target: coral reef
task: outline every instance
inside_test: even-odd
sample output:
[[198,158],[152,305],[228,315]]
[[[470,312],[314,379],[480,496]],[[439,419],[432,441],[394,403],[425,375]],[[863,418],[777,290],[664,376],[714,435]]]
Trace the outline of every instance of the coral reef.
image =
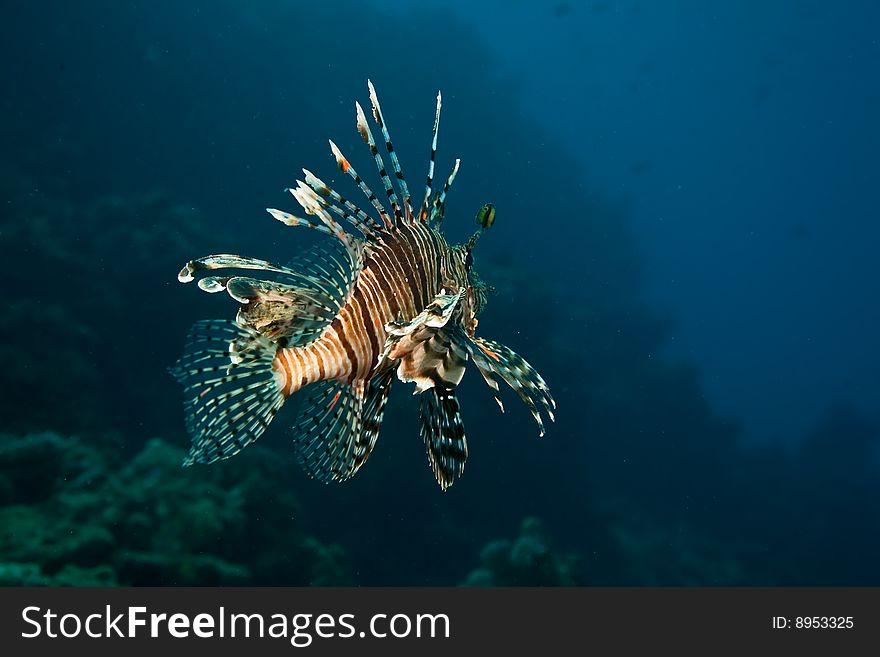
[[579,571],[577,558],[573,553],[560,554],[546,538],[540,519],[533,517],[526,517],[521,524],[519,534],[514,540],[498,539],[487,543],[480,553],[481,566],[470,573],[463,582],[463,586],[571,586],[585,583]]
[[303,534],[298,519],[300,511],[295,497],[283,489],[290,465],[259,449],[252,449],[246,466],[234,472],[222,464],[211,468],[181,468],[182,451],[154,438],[127,463],[108,446],[115,441],[61,436],[50,432],[20,436],[0,433],[0,585],[73,585],[77,586],[126,585],[321,585],[350,583],[342,549]]

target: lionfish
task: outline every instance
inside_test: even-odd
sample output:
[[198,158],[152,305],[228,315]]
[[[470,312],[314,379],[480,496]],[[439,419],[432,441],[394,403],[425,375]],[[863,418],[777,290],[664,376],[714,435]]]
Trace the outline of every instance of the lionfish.
[[[209,294],[225,291],[240,304],[234,320],[201,320],[191,328],[184,354],[171,370],[184,387],[187,428],[193,444],[183,464],[208,463],[233,456],[261,436],[288,397],[306,387],[308,396],[295,424],[294,440],[297,457],[309,475],[323,481],[350,479],[367,460],[375,446],[394,375],[402,382],[413,382],[420,397],[421,436],[437,483],[445,491],[463,472],[468,450],[456,392],[470,358],[502,407],[496,375],[506,382],[530,409],[543,436],[542,411],[553,421],[554,401],[544,380],[524,359],[502,344],[476,336],[477,315],[485,308],[489,289],[474,271],[472,249],[494,220],[495,208],[488,204],[476,215],[480,228],[465,245],[448,245],[441,231],[447,195],[460,168],[458,158],[440,191],[432,189],[442,96],[438,93],[424,198],[416,210],[372,83],[368,83],[373,118],[382,136],[397,186],[392,181],[362,106],[356,102],[356,127],[375,160],[390,210],[383,204],[331,139],[330,148],[340,170],[352,178],[376,213],[369,214],[308,171],[290,192],[308,217],[301,217],[274,208],[266,211],[286,226],[306,227],[330,236],[285,266],[231,254],[211,255],[187,262],[177,277],[183,284],[199,277],[198,286]],[[241,270],[257,271],[260,278],[243,275]],[[227,275],[204,274],[227,269]]]

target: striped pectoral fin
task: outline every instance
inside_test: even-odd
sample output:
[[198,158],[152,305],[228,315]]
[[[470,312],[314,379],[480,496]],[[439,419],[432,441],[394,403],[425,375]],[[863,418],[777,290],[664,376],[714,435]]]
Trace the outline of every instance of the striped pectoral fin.
[[298,345],[313,339],[332,321],[338,311],[335,300],[314,287],[292,285],[276,281],[259,279],[242,276],[209,276],[199,280],[199,287],[206,291],[214,293],[224,290],[240,304],[236,320],[237,324],[253,329],[262,335],[274,341],[282,341],[287,345]]
[[487,383],[496,392],[496,400],[503,409],[497,394],[498,385],[494,378],[496,374],[510,386],[527,406],[538,424],[541,436],[546,432],[540,412],[545,412],[551,421],[555,421],[553,410],[557,407],[546,383],[537,371],[520,356],[505,346],[492,341],[480,338],[471,338],[468,350],[473,360]]
[[424,391],[420,396],[421,436],[426,448],[429,464],[441,489],[446,490],[463,473],[468,452],[465,433],[460,414],[460,407],[453,388],[441,387],[433,387]]
[[190,465],[195,462],[208,463],[234,455],[261,435],[283,403],[284,399],[272,368],[276,347],[272,342],[251,329],[239,326],[235,322],[222,320],[198,321],[191,329],[184,354],[170,370],[184,387],[187,428],[192,438],[192,447],[183,465]]
[[300,413],[294,429],[294,441],[298,459],[309,476],[325,482],[346,480],[352,476],[358,467],[358,456],[361,464],[365,458],[362,451],[357,449],[362,432],[366,391],[365,382],[357,380],[351,383],[337,380],[329,380],[316,383],[308,389],[311,393]]
[[250,327],[274,341],[287,345],[297,345],[313,340],[334,317],[334,309],[328,305],[327,300],[308,288],[300,288],[276,282],[242,277],[233,277],[226,281],[226,290],[240,305],[236,319],[239,325]]
[[[279,266],[268,262],[227,254],[209,256],[188,262],[178,277],[186,283],[199,275],[198,286],[208,293],[226,292],[240,304],[237,323],[255,330],[267,338],[292,346],[299,346],[314,340],[338,314],[348,301],[362,266],[361,253],[354,258],[346,245],[339,241],[326,240],[300,252],[287,266]],[[257,271],[256,277],[228,273],[203,275],[218,270],[238,270],[243,269]]]

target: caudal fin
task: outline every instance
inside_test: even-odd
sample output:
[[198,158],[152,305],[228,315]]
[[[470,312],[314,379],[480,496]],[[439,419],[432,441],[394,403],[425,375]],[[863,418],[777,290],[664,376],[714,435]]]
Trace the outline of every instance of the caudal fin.
[[277,348],[273,342],[251,329],[226,320],[206,320],[195,323],[189,333],[184,354],[170,370],[184,388],[187,429],[192,439],[192,448],[182,464],[209,463],[233,456],[261,436],[285,400],[273,370],[273,362]]

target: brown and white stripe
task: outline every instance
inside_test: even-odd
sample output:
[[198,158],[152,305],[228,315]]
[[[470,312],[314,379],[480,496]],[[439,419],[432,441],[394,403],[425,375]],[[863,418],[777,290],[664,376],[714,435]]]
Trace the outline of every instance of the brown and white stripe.
[[350,382],[368,380],[374,374],[387,337],[386,325],[396,320],[414,317],[430,303],[444,285],[448,288],[459,287],[466,283],[462,255],[448,245],[440,233],[422,222],[402,225],[384,236],[384,240],[369,250],[348,301],[316,340],[303,347],[285,347],[278,350],[274,367],[283,395],[288,396],[309,384],[332,379]]

